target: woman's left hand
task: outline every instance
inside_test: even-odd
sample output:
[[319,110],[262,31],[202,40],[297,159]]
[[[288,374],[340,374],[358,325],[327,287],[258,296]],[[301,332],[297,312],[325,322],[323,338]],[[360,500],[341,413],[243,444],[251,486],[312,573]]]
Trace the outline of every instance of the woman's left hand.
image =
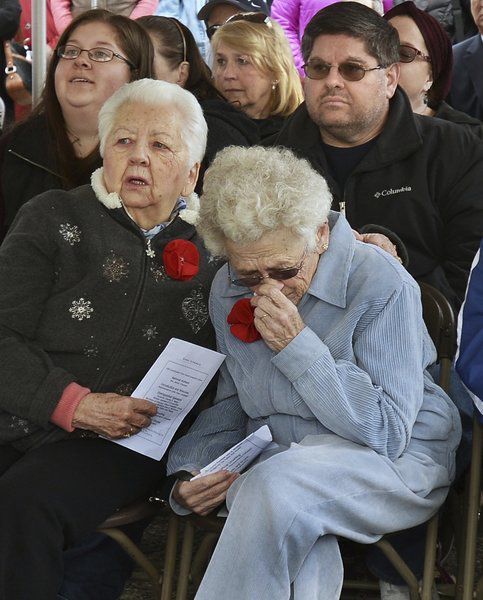
[[267,279],[257,289],[256,295],[251,299],[251,303],[254,307],[255,325],[267,345],[273,350],[277,352],[282,350],[304,329],[305,325],[299,313],[296,305],[282,293],[283,283],[272,279]]

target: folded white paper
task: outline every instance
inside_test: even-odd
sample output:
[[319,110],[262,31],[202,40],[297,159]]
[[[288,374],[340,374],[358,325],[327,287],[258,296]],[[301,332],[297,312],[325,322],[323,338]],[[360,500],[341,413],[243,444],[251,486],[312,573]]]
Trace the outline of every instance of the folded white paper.
[[133,397],[147,399],[157,405],[157,413],[148,427],[131,437],[111,441],[157,460],[161,459],[180,424],[195,404],[226,357],[222,354],[176,338],[172,338],[146,375],[131,395]]
[[264,425],[227,451],[222,455],[206,466],[193,479],[223,470],[238,473],[242,472],[254,459],[268,447],[272,440],[272,436],[268,426]]

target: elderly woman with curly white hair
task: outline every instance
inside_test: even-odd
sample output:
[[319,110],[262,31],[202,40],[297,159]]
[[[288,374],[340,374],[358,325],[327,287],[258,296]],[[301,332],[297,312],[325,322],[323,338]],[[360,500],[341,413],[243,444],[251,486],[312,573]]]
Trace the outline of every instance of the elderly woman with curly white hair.
[[332,200],[324,179],[286,149],[228,148],[219,153],[207,172],[198,228],[209,251],[228,260],[214,278],[210,298],[210,312],[219,348],[226,356],[214,405],[200,415],[190,431],[173,446],[168,461],[168,472],[196,472],[261,425],[269,425],[275,444],[243,475],[222,471],[193,480],[179,480],[173,488],[172,499],[174,510],[205,515],[226,500],[229,516],[197,594],[196,599],[265,600],[335,600],[342,586],[342,567],[336,535],[364,543],[373,542],[385,533],[411,527],[428,519],[443,502],[454,473],[454,455],[460,436],[460,423],[455,406],[424,370],[435,360],[435,351],[423,323],[419,287],[395,259],[377,247],[357,241],[343,215],[328,212]]
[[136,434],[149,425],[157,407],[147,400],[131,397],[133,390],[172,337],[214,348],[214,333],[208,318],[208,292],[217,266],[207,253],[194,227],[198,202],[193,193],[206,142],[207,126],[196,98],[177,85],[145,79],[121,87],[101,108],[99,120],[100,148],[104,167],[94,172],[91,184],[70,191],[50,190],[23,205],[0,249],[0,514],[0,597],[5,600],[56,599],[62,580],[62,551],[78,542],[118,508],[149,492],[165,474],[165,461],[157,461],[109,441]]

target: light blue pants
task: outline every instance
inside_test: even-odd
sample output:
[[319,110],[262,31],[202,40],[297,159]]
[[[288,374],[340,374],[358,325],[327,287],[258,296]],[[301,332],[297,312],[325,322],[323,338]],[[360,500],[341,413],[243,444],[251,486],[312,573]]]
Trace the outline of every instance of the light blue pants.
[[229,516],[196,597],[197,600],[289,600],[334,600],[339,597],[343,578],[343,568],[336,535],[361,543],[370,543],[378,540],[383,534],[411,527],[428,519],[444,501],[449,483],[447,471],[422,455],[415,457],[413,478],[411,459],[400,472],[397,466],[370,449],[332,435],[315,436],[318,445],[311,445],[308,439],[255,465],[231,486],[227,499]]

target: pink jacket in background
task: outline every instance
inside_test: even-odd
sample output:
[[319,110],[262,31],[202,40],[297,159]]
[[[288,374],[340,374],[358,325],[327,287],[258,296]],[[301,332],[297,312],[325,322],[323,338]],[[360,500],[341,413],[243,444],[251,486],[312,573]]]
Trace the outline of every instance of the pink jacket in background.
[[[283,28],[292,48],[295,64],[301,76],[305,76],[301,67],[304,63],[301,52],[301,40],[305,29],[308,23],[315,14],[321,9],[339,0],[274,0],[271,9],[271,17],[279,23]],[[384,12],[390,9],[393,5],[393,0],[382,0]]]
[[[73,19],[72,6],[74,4],[83,10],[89,10],[91,7],[91,0],[76,0],[74,3],[70,0],[50,0],[50,4],[56,28],[60,35]],[[114,12],[121,12],[116,10],[119,5],[126,6],[133,5],[128,11],[126,15],[133,19],[143,16],[153,14],[158,4],[158,0],[142,0],[136,1],[134,0],[130,2],[126,0],[121,2],[113,0],[103,0],[98,3],[98,8],[105,8]],[[121,10],[122,14],[126,14],[126,10]]]

